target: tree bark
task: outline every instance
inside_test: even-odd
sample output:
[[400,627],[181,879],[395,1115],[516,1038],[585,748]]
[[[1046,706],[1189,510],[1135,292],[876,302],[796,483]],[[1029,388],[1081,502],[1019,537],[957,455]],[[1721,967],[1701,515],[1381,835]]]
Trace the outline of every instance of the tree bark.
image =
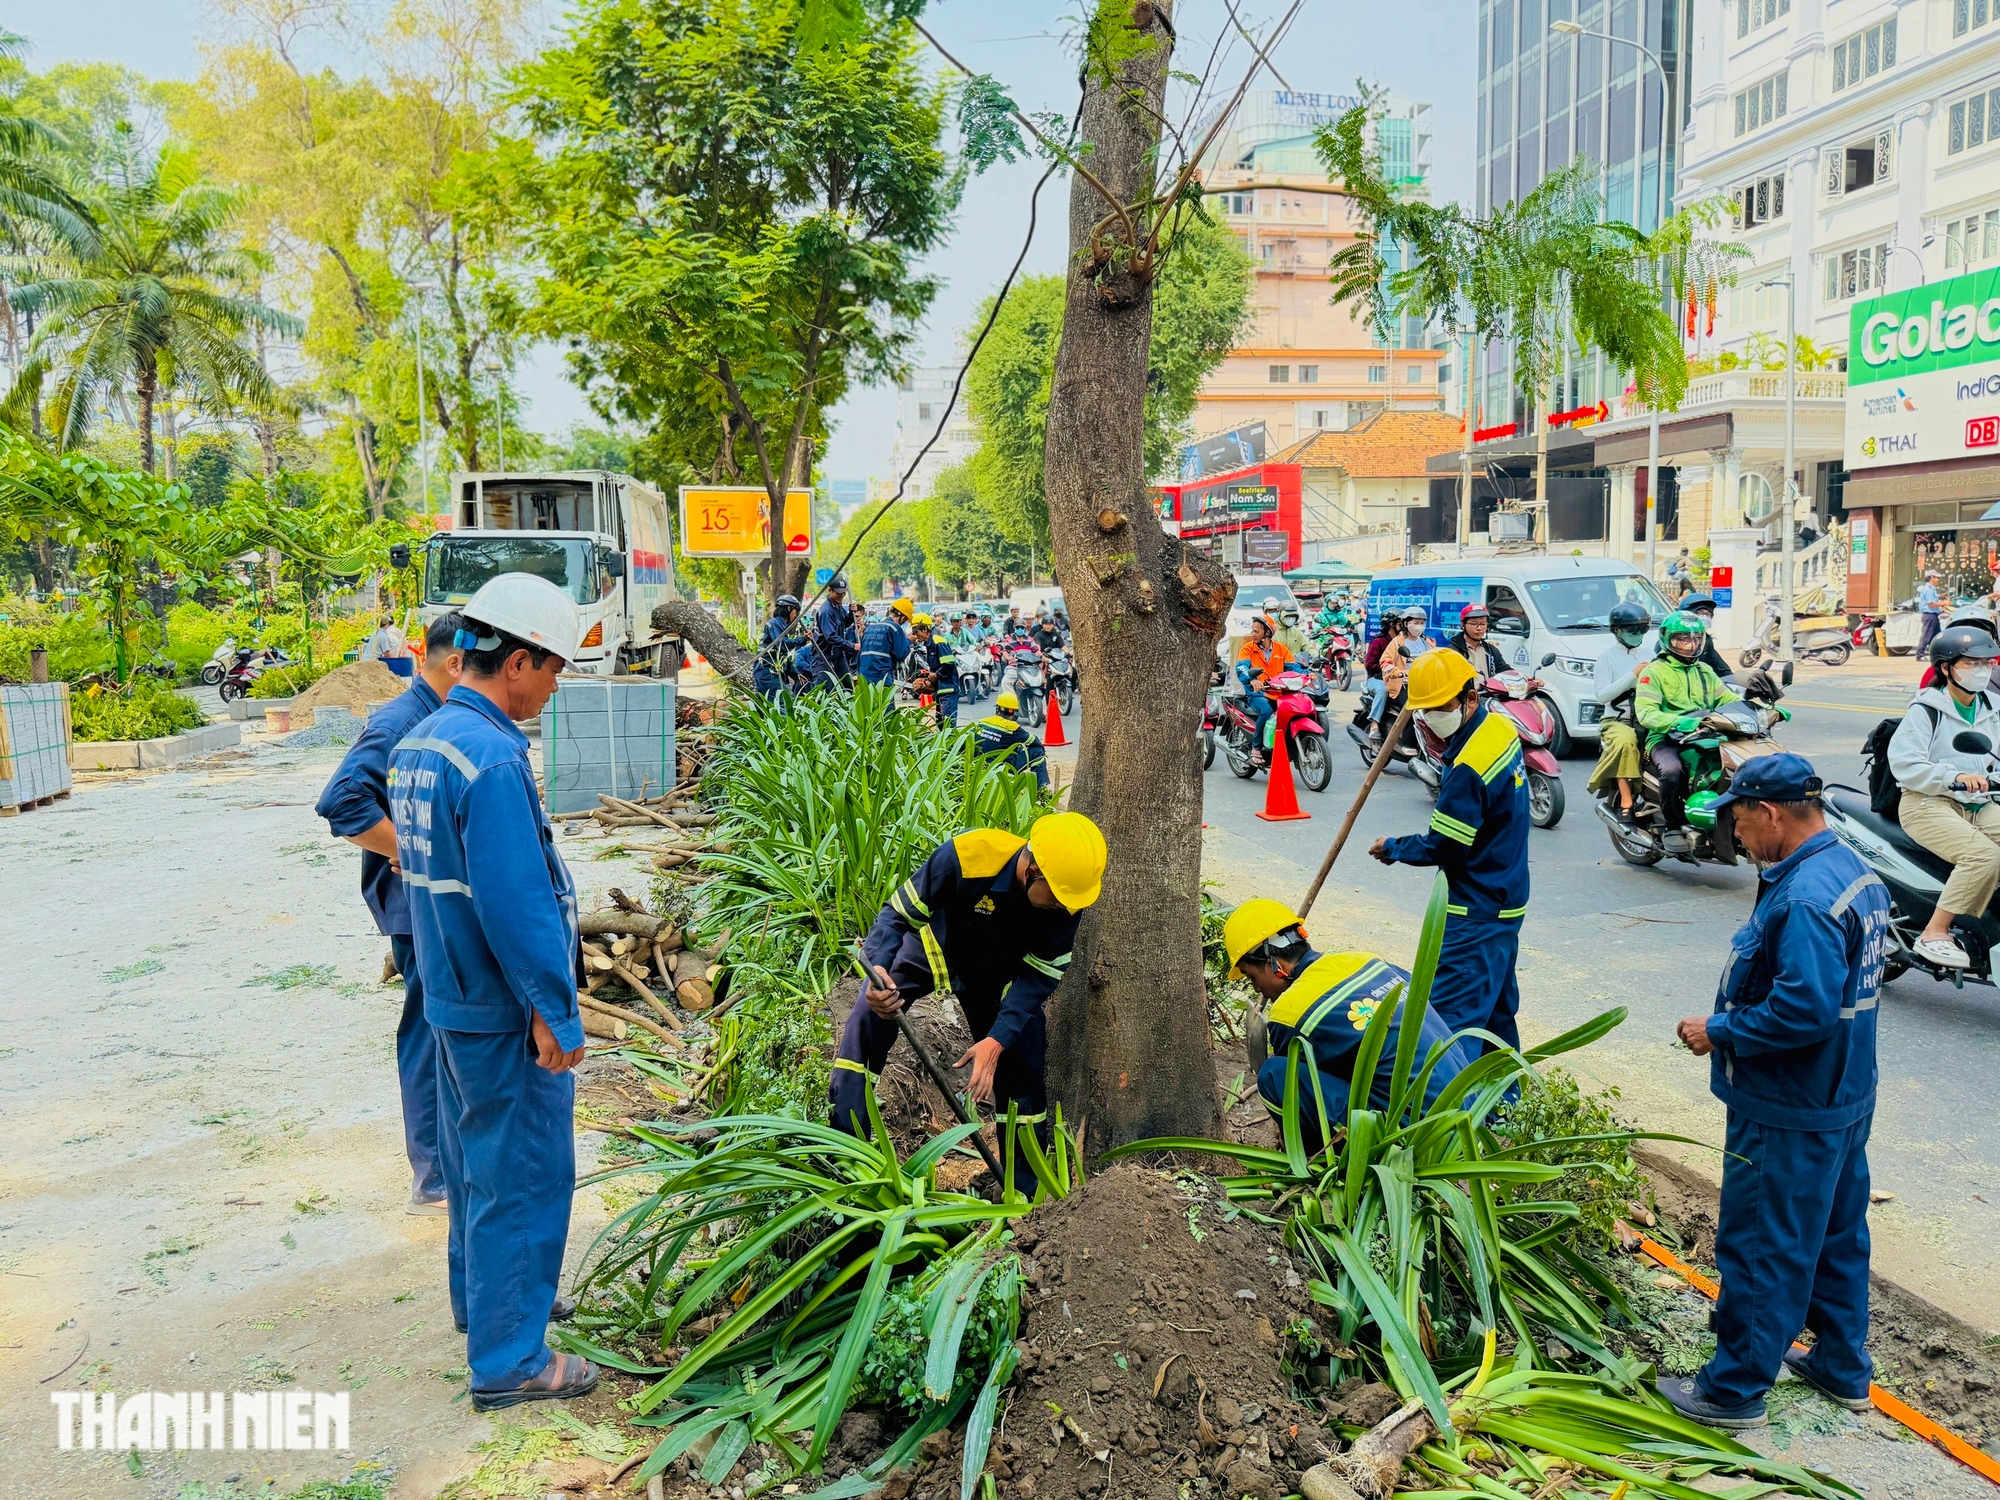
[[[1101,899],[1085,914],[1069,974],[1051,1006],[1050,1083],[1074,1119],[1086,1120],[1092,1152],[1149,1135],[1212,1135],[1221,1124],[1210,1050],[1200,939],[1201,785],[1195,743],[1213,651],[1235,589],[1228,571],[1163,533],[1145,481],[1143,431],[1155,269],[1144,249],[1122,242],[1113,206],[1079,173],[1072,180],[1068,287],[1047,426],[1044,478],[1057,570],[1073,626],[1083,702],[1073,809],[1093,817],[1105,834],[1110,856]],[[1086,62],[1080,131],[1093,175],[1131,206],[1150,198],[1171,40],[1162,4],[1100,0],[1099,33],[1144,42],[1109,80],[1095,57]]]
[[158,379],[157,368],[149,363],[141,366],[137,384],[138,432],[142,470],[149,475],[155,473],[155,456],[153,418]]
[[689,642],[717,671],[744,688],[751,685],[753,655],[740,644],[731,632],[696,602],[682,600],[657,606],[651,615],[654,630],[676,635]]

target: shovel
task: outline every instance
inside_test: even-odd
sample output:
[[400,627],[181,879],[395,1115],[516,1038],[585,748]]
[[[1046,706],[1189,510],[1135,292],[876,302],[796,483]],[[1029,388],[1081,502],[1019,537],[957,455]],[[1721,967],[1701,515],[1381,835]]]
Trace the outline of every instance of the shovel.
[[[940,1093],[949,1101],[961,1122],[976,1127],[971,1139],[1002,1192],[1007,1188],[1007,1179],[1002,1165],[983,1137],[982,1123],[966,1099],[961,1097],[949,1072],[945,1070],[918,1036],[903,1010],[899,1010],[894,1019],[903,1039],[908,1043],[924,1070]],[[885,988],[895,988],[888,975],[879,965],[874,967],[874,978]],[[867,1004],[865,994],[859,1003]]]

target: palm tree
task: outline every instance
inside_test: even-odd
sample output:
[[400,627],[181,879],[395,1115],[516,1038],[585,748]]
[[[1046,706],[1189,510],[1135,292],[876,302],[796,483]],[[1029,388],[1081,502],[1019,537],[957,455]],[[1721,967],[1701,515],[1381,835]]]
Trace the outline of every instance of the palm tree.
[[260,270],[259,257],[229,242],[226,234],[240,196],[201,178],[193,152],[169,145],[147,166],[92,194],[97,232],[93,249],[61,255],[50,272],[13,288],[11,306],[38,317],[39,324],[13,388],[0,405],[0,418],[16,420],[31,406],[51,372],[58,381],[47,411],[54,438],[63,449],[80,445],[104,402],[129,392],[135,402],[142,468],[154,472],[154,409],[163,389],[179,386],[199,403],[220,411],[242,405],[267,409],[280,403],[282,394],[242,339],[253,331],[297,335],[303,327],[297,318],[226,288],[248,284]]
[[[59,134],[41,122],[19,114],[11,101],[0,97],[0,242],[15,248],[25,247],[44,230],[70,249],[83,254],[94,248],[95,236],[89,210],[65,187],[51,158],[67,144]],[[0,58],[18,59],[26,48],[25,38],[0,29]]]

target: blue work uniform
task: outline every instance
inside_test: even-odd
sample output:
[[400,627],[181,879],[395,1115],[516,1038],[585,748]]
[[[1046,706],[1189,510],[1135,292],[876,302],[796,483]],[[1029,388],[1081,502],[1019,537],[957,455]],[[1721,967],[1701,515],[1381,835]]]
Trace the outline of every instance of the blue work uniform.
[[1000,760],[1014,769],[1033,773],[1040,788],[1047,789],[1048,783],[1045,748],[1040,740],[1014,719],[998,713],[976,721],[974,743],[977,752]]
[[1531,824],[1522,748],[1513,720],[1481,705],[1445,746],[1448,765],[1427,832],[1387,840],[1386,851],[1393,863],[1437,866],[1445,872],[1449,890],[1445,933],[1429,1004],[1452,1031],[1481,1028],[1518,1048],[1519,991],[1515,972],[1521,927],[1529,897],[1528,835]]
[[[864,964],[885,969],[909,1005],[940,987],[955,994],[975,1041],[991,1037],[1004,1047],[994,1077],[994,1106],[1001,1115],[1012,1101],[1023,1116],[1042,1115],[1048,1106],[1044,1070],[1047,1039],[1044,1005],[1069,966],[1079,917],[1065,910],[1036,907],[1016,877],[1017,857],[1027,842],[1021,835],[991,828],[968,831],[939,846],[882,908],[861,946]],[[829,1092],[835,1127],[868,1134],[864,1089],[868,1075],[879,1075],[898,1034],[896,1021],[876,1016],[858,990],[840,1042]],[[1032,1192],[1033,1170],[1017,1158],[1016,1184]]]
[[[412,941],[409,905],[401,878],[387,857],[364,849],[362,853],[361,892],[379,931],[390,939],[393,958],[404,985],[405,999],[395,1038],[406,1150],[413,1174],[413,1200],[435,1202],[445,1194],[439,1158],[437,1041],[424,1013],[423,987]],[[387,778],[390,753],[412,728],[435,712],[442,700],[420,675],[405,692],[370,714],[364,728],[319,796],[315,809],[335,836],[346,838],[364,833],[391,817]]]
[[1866,1396],[1873,1369],[1867,1349],[1869,1252],[1867,1143],[1875,1104],[1877,1007],[1888,937],[1890,901],[1884,884],[1828,830],[1761,873],[1753,915],[1734,936],[1707,1029],[1713,1050],[1711,1090],[1728,1107],[1720,1216],[1715,1253],[1722,1290],[1715,1316],[1718,1349],[1696,1379],[1697,1389],[1717,1405],[1734,1406],[1762,1397],[1776,1379],[1784,1354],[1802,1327],[1818,1334],[1810,1365],[1825,1386],[1844,1396]]
[[525,734],[491,700],[462,684],[399,744],[390,761],[389,790],[427,1015],[440,1040],[440,1144],[450,1216],[450,1292],[455,1320],[468,1329],[467,1356],[475,1392],[507,1391],[538,1375],[551,1357],[544,1338],[564,1255],[575,1175],[573,1075],[539,1067],[530,1016],[538,1013],[566,1053],[584,1045],[576,985],[579,939],[574,887],[537,798]]
[[857,638],[849,606],[829,598],[822,601],[816,613],[815,624],[819,654],[823,668],[830,677],[844,684],[854,673]]
[[955,726],[957,722],[957,705],[959,684],[956,649],[949,639],[941,640],[934,635],[929,642],[911,644],[920,670],[932,673],[936,681],[935,695],[939,721],[942,726]]
[[858,657],[858,674],[861,679],[876,684],[888,683],[894,678],[896,670],[910,655],[913,643],[900,623],[892,619],[870,620],[861,634]]
[[[1294,1037],[1305,1036],[1318,1073],[1329,1129],[1345,1122],[1359,1044],[1380,1005],[1398,984],[1407,992],[1409,973],[1366,953],[1351,952],[1320,955],[1310,951],[1290,986],[1271,1004],[1267,1019],[1270,1054],[1258,1072],[1258,1091],[1274,1117],[1281,1115],[1289,1068],[1289,1053]],[[1421,1073],[1434,1049],[1439,1053],[1426,1084],[1424,1104],[1431,1103],[1470,1060],[1434,1011],[1427,1009],[1420,1024],[1417,1071]],[[1402,1021],[1400,998],[1370,1090],[1370,1108],[1388,1109]],[[1309,1079],[1300,1077],[1301,1127],[1308,1153],[1321,1150],[1318,1110]]]
[[753,688],[762,696],[774,697],[786,687],[792,676],[793,656],[798,644],[799,636],[795,623],[775,613],[765,625],[752,673]]

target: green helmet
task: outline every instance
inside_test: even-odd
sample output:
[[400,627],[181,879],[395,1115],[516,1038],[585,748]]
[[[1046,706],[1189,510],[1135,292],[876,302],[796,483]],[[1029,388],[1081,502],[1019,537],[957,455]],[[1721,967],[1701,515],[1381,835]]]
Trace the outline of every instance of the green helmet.
[[1659,637],[1663,645],[1670,642],[1672,638],[1682,635],[1705,635],[1708,627],[1697,615],[1677,610],[1667,615],[1659,627]]

